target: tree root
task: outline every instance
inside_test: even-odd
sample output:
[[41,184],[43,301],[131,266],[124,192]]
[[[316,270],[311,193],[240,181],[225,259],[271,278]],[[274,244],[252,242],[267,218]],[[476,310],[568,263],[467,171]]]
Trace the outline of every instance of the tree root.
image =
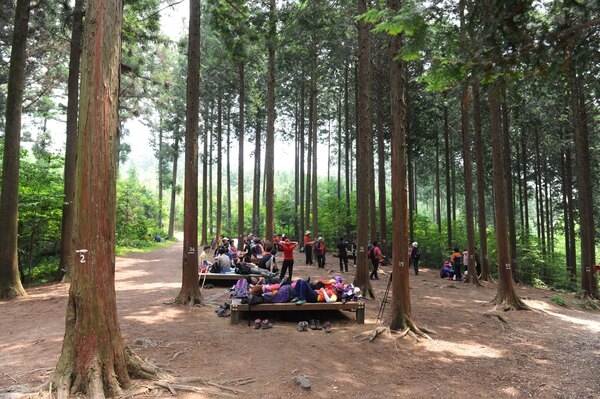
[[495,320],[499,323],[503,330],[510,328],[510,327],[507,321],[500,315],[496,314],[484,313],[483,315],[487,317],[491,318]]

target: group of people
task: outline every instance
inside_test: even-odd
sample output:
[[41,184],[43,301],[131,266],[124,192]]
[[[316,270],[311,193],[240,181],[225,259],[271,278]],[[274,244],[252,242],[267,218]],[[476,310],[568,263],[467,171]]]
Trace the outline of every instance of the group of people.
[[341,276],[334,276],[330,278],[318,280],[315,282],[311,282],[310,277],[306,279],[298,279],[292,282],[292,279],[285,278],[278,282],[269,283],[266,279],[260,278],[250,284],[249,293],[250,297],[249,302],[257,303],[252,297],[259,297],[263,302],[274,303],[294,302],[297,306],[307,303],[326,302],[328,303],[341,301],[342,302],[358,300],[360,296],[360,288],[356,287],[352,284],[344,284]]
[[[461,281],[463,277],[463,268],[467,267],[469,263],[469,253],[467,249],[461,251],[458,247],[454,247],[450,259],[445,261],[440,270],[440,278],[448,278],[454,280]],[[477,276],[481,276],[481,265],[477,251],[475,251],[474,257]],[[465,269],[465,275],[467,272]]]
[[[234,240],[222,236],[220,245],[216,246],[214,253],[214,260],[210,262],[208,253],[212,250],[212,246],[205,246],[200,256],[199,268],[201,272],[205,271],[215,273],[227,273],[238,272],[241,274],[258,274],[267,277],[272,277],[278,275],[281,280],[288,274],[290,279],[293,277],[294,255],[294,250],[299,243],[288,238],[283,238],[269,248],[265,248],[264,241],[257,237],[250,235],[245,237],[240,251]],[[277,268],[276,255],[279,249],[283,252],[283,261],[281,265],[281,269]]]
[[313,254],[316,260],[318,268],[325,268],[325,256],[326,252],[324,239],[322,237],[318,237],[315,241],[311,239],[311,233],[308,229],[304,234],[303,249],[305,254],[306,260],[306,265],[313,265]]

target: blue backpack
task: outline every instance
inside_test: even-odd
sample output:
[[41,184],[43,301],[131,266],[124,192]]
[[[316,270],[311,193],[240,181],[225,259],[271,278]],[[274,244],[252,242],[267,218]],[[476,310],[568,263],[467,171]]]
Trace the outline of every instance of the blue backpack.
[[249,294],[248,286],[248,282],[246,278],[241,278],[239,279],[238,279],[234,287],[233,293],[233,297],[236,298],[247,298]]

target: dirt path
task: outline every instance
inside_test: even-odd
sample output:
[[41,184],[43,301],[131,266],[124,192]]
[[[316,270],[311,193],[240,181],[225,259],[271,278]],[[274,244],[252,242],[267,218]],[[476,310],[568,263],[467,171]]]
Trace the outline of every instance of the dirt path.
[[[489,301],[494,297],[496,286],[489,284],[476,288],[439,278],[436,270],[422,270],[419,276],[411,275],[411,298],[413,315],[417,322],[436,331],[432,341],[401,338],[384,333],[373,342],[363,339],[377,326],[376,319],[387,278],[373,282],[379,299],[367,301],[366,324],[357,326],[352,314],[320,313],[311,316],[295,311],[284,319],[272,316],[273,329],[256,329],[245,322],[231,327],[228,318],[218,318],[214,310],[230,296],[224,287],[204,290],[205,306],[179,307],[168,304],[179,292],[181,281],[181,244],[155,251],[117,258],[116,284],[120,324],[125,340],[141,356],[158,364],[175,376],[197,376],[232,389],[226,390],[215,386],[197,385],[203,391],[177,394],[181,398],[243,397],[248,398],[498,398],[600,398],[600,313],[579,310],[575,299],[561,295],[568,302],[565,309],[549,301],[555,293],[528,287],[518,287],[519,294],[535,311],[509,312],[500,314],[506,323],[497,320]],[[0,388],[23,385],[36,386],[48,379],[58,360],[64,332],[64,317],[68,292],[68,285],[51,285],[27,289],[28,297],[0,303]],[[297,332],[297,322],[310,317],[317,317],[332,322],[334,332],[315,331]],[[295,277],[326,277],[314,267],[304,265],[302,254],[296,254]],[[306,376],[311,384],[311,392],[304,391],[293,379],[298,375]],[[337,268],[336,259],[329,256],[326,271]]]

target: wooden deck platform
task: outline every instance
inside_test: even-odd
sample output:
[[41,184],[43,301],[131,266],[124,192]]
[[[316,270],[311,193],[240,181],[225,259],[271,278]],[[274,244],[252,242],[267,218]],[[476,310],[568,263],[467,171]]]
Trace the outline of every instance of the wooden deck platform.
[[356,311],[356,320],[358,324],[364,324],[365,316],[365,303],[362,301],[336,302],[331,303],[321,302],[298,305],[292,302],[282,303],[264,303],[251,305],[247,304],[242,304],[240,299],[234,298],[231,304],[231,324],[238,324],[240,319],[240,312],[269,311],[269,312],[278,311],[309,311],[332,310],[349,310]]

